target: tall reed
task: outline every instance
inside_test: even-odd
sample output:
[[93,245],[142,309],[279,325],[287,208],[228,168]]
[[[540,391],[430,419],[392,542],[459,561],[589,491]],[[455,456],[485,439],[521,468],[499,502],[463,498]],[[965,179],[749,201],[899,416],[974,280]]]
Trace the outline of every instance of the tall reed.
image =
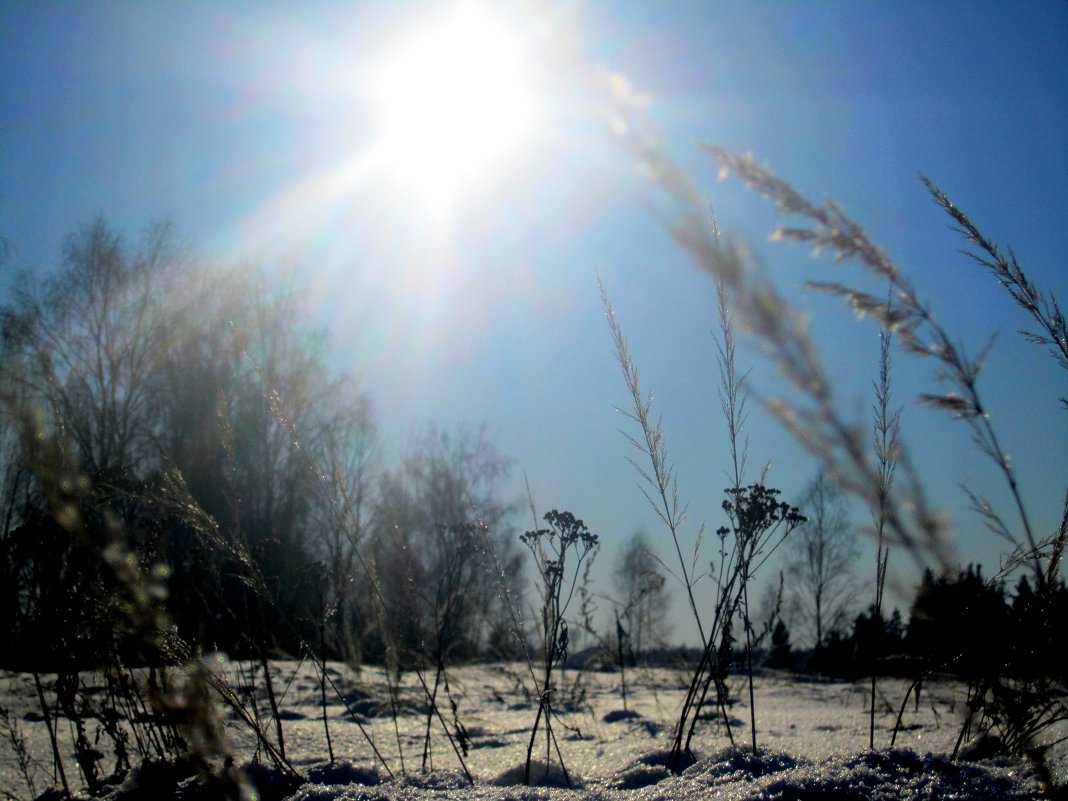
[[[722,508],[730,525],[718,527],[719,565],[711,565],[717,592],[708,632],[693,595],[700,541],[698,536],[689,564],[683,556],[679,535],[685,515],[678,505],[676,475],[668,464],[660,420],[651,420],[651,397],[643,397],[627,341],[603,283],[600,287],[602,303],[632,405],[624,414],[639,426],[640,439],[627,434],[628,439],[648,460],[649,468],[633,459],[629,459],[641,478],[640,489],[670,533],[678,558],[682,581],[702,640],[702,654],[691,679],[678,719],[668,763],[671,770],[682,770],[685,758],[692,758],[691,744],[702,708],[712,687],[731,744],[734,740],[727,709],[726,675],[729,668],[730,631],[737,614],[741,617],[746,648],[752,746],[755,752],[757,740],[752,658],[755,633],[752,625],[748,588],[757,571],[778,548],[791,531],[806,520],[797,508],[778,500],[779,490],[765,486],[766,467],[758,483],[743,485],[747,449],[744,434],[746,394],[736,364],[733,314],[729,309],[725,284],[717,281],[717,301],[720,320],[720,336],[716,344],[720,378],[719,395],[730,444],[731,468]],[[714,220],[710,230],[718,246],[718,230]]]
[[[901,409],[891,410],[891,351],[892,333],[883,326],[880,335],[879,377],[875,385],[876,400],[873,406],[872,438],[874,454],[878,467],[879,485],[877,489],[877,504],[872,508],[876,545],[874,582],[875,588],[873,610],[874,620],[881,622],[889,553],[885,538],[887,506],[893,486],[898,447]],[[873,669],[870,681],[869,749],[875,749],[875,716],[877,685],[877,670]],[[888,307],[892,299],[892,294],[887,301]]]
[[[887,460],[872,460],[860,432],[864,429],[843,415],[821,359],[797,311],[786,302],[755,258],[737,244],[713,241],[703,223],[699,195],[684,172],[651,142],[627,129],[620,140],[640,160],[672,204],[665,223],[676,241],[696,263],[723,282],[744,324],[765,347],[793,391],[789,398],[769,398],[767,408],[796,440],[815,456],[843,487],[878,512],[882,547],[899,547],[918,563],[951,564],[945,526],[928,502],[923,482],[900,442],[893,452],[894,482],[886,481]],[[984,353],[972,357],[960,346],[885,251],[832,200],[817,205],[747,156],[735,156],[716,146],[705,146],[704,151],[721,166],[721,175],[738,174],[750,188],[772,201],[782,215],[800,223],[776,228],[774,239],[803,244],[832,255],[836,263],[854,262],[893,288],[889,301],[840,282],[808,282],[808,286],[844,299],[857,314],[874,317],[906,353],[936,361],[938,378],[950,385],[950,390],[921,395],[921,402],[963,420],[979,450],[1001,472],[1015,511],[1012,525],[986,499],[971,495],[973,508],[1010,547],[1003,559],[1003,571],[1026,567],[1040,588],[1035,595],[1052,598],[1068,537],[1068,493],[1059,527],[1044,536],[1035,531],[1018,480],[978,385]],[[1045,770],[1037,737],[1068,714],[1062,677],[1043,677],[1036,687],[1024,687],[1005,676],[991,676],[986,680],[979,717],[983,730],[1000,729],[1014,752],[1031,754],[1039,770]],[[1016,303],[1038,323],[1038,332],[1024,333],[1030,341],[1048,347],[1059,366],[1068,368],[1068,333],[1057,300],[1035,287],[1012,255],[1005,255],[933,184],[923,179],[934,199],[955,220],[966,239],[980,250],[972,256],[995,276]]]

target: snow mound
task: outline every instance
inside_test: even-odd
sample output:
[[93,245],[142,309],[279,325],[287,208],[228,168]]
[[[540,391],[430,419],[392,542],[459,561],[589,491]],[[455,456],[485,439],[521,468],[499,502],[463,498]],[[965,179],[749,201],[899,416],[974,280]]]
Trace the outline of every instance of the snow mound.
[[[531,762],[530,771],[531,787],[545,787],[581,789],[584,785],[582,779],[572,771],[568,770],[566,775],[557,763],[546,765],[545,761],[536,760]],[[512,787],[525,785],[526,767],[524,762],[502,772],[489,783],[497,787]]]
[[613,723],[621,721],[640,719],[641,715],[637,712],[633,710],[617,710],[610,710],[602,716],[602,721],[606,723]]
[[695,781],[707,781],[715,785],[748,781],[790,770],[798,766],[798,761],[782,752],[762,750],[755,754],[751,748],[740,746],[733,746],[717,753],[715,756],[696,762],[684,771],[684,775]]
[[375,786],[381,784],[382,778],[376,769],[359,765],[349,761],[341,761],[333,763],[325,763],[314,766],[308,769],[307,774],[308,783],[323,785],[350,785]]
[[641,730],[650,737],[657,737],[663,732],[662,724],[647,719],[639,713],[633,710],[612,710],[602,715],[601,721],[607,724],[623,722],[629,722],[635,730]]
[[623,790],[636,790],[658,784],[672,775],[662,762],[656,763],[640,761],[636,764],[619,772],[605,782],[606,786],[612,789]]
[[[909,749],[900,749],[831,756],[821,760],[796,760],[782,753],[762,752],[755,755],[740,748],[731,748],[709,759],[699,761],[680,777],[689,785],[704,786],[726,801],[807,801],[814,798],[823,801],[890,801],[903,798],[934,801],[950,798],[960,801],[1030,801],[1039,797],[1037,787],[1016,771],[1004,767],[952,761],[942,756],[920,755]],[[680,795],[690,796],[692,789]]]
[[[517,765],[487,782],[477,781],[472,786],[459,771],[444,771],[385,780],[376,771],[350,763],[317,766],[308,771],[308,781],[286,798],[290,801],[547,801],[565,798],[569,801],[698,801],[709,798],[726,801],[896,801],[905,798],[915,801],[1037,801],[1042,797],[1035,782],[1017,766],[989,763],[953,762],[944,757],[900,749],[833,756],[818,760],[796,759],[780,752],[752,752],[736,746],[697,761],[678,776],[665,768],[667,752],[646,753],[631,766],[605,779],[584,783],[574,774],[570,791],[558,766],[532,765],[532,787],[523,786],[524,764]],[[261,791],[261,798],[277,797],[277,785],[264,794],[257,781],[269,776],[249,776]]]

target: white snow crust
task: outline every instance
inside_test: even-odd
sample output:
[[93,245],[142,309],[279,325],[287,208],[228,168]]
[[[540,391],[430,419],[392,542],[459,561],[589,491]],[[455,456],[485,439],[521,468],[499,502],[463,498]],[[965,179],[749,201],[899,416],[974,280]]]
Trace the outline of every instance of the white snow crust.
[[[890,741],[907,684],[897,679],[878,682],[875,751],[868,751],[868,683],[807,681],[790,675],[766,674],[757,678],[756,699],[758,754],[753,755],[745,677],[732,676],[731,744],[722,720],[712,713],[700,722],[693,744],[695,761],[678,776],[664,768],[688,674],[684,669],[628,669],[625,708],[618,673],[566,671],[555,698],[560,715],[552,724],[567,773],[565,779],[555,748],[547,749],[543,731],[535,743],[531,788],[523,784],[526,752],[537,707],[527,667],[515,664],[471,666],[449,671],[449,697],[442,691],[437,705],[455,738],[451,700],[467,735],[465,765],[474,782],[469,782],[438,719],[433,719],[424,770],[426,703],[416,673],[402,674],[395,726],[383,671],[331,663],[328,671],[343,695],[328,694],[326,712],[336,759],[328,761],[319,684],[314,669],[306,663],[272,662],[272,676],[280,701],[286,756],[306,782],[297,788],[286,787],[234,719],[228,722],[232,741],[263,801],[564,801],[680,801],[780,799],[1041,799],[1040,787],[1027,764],[1005,760],[973,762],[947,759],[960,731],[966,688],[950,679],[925,684],[918,704],[909,697],[893,747]],[[46,787],[51,771],[51,750],[31,678],[22,674],[0,674],[0,700],[15,715],[38,766],[38,780]],[[258,666],[231,662],[224,667],[234,685],[249,688],[264,722],[270,715]],[[0,743],[0,786],[17,799],[30,797],[14,763],[9,742]],[[147,783],[136,769],[110,792],[114,799],[142,797]],[[78,778],[70,738],[59,721],[68,774]],[[1059,782],[1066,781],[1064,758],[1053,761]],[[189,784],[175,797],[197,798],[195,788]],[[380,760],[354,720],[358,720],[381,754]]]

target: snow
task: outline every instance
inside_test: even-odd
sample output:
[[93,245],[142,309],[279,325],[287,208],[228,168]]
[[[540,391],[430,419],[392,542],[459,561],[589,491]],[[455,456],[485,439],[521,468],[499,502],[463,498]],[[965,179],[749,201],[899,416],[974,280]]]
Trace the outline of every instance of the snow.
[[[272,663],[273,683],[280,694],[286,755],[306,783],[288,788],[265,759],[256,760],[256,744],[231,715],[228,724],[232,741],[263,801],[286,798],[297,801],[661,801],[779,799],[1040,799],[1038,785],[1027,765],[1006,760],[950,761],[947,757],[959,733],[966,687],[948,679],[926,683],[919,705],[910,699],[893,748],[891,734],[906,684],[896,679],[879,682],[875,752],[868,752],[868,691],[865,683],[803,681],[788,675],[761,675],[756,684],[758,754],[752,754],[747,698],[742,676],[732,677],[731,727],[737,744],[731,746],[722,723],[713,716],[699,724],[694,743],[695,761],[678,776],[663,768],[687,672],[667,668],[627,670],[627,703],[624,709],[618,673],[565,672],[557,697],[561,718],[553,723],[567,772],[565,779],[554,750],[547,770],[544,733],[537,738],[531,788],[523,785],[526,750],[537,707],[526,666],[512,664],[463,667],[449,672],[449,688],[469,740],[465,764],[474,782],[470,784],[438,720],[434,720],[425,772],[423,766],[426,719],[421,687],[414,672],[402,675],[396,728],[390,712],[384,673],[371,667],[355,672],[340,664],[330,664],[332,676],[348,704],[328,692],[326,712],[336,760],[328,763],[318,681],[311,665],[280,661]],[[15,718],[38,764],[38,791],[51,781],[51,752],[32,681],[26,674],[0,674],[0,702]],[[30,798],[7,741],[0,745],[0,787],[17,798]],[[266,722],[269,712],[257,666],[232,662],[225,666],[236,685],[256,684],[259,713]],[[110,792],[114,799],[131,798],[154,783],[145,773],[135,770]],[[379,761],[348,710],[354,713],[385,760]],[[438,701],[443,718],[453,727],[450,701],[443,694]],[[66,761],[68,777],[78,775],[72,753]],[[1063,758],[1056,766],[1058,781],[1066,781]],[[59,732],[69,751],[71,739],[61,722]],[[197,797],[189,780],[186,793],[175,797]]]

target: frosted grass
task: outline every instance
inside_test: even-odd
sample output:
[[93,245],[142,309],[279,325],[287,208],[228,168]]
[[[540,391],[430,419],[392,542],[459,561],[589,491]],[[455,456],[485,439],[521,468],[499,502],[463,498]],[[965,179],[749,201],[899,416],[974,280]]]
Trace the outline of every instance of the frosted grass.
[[[685,801],[689,799],[1031,799],[1041,797],[1026,765],[1008,761],[950,762],[946,757],[958,733],[966,687],[948,679],[924,685],[919,704],[909,700],[894,750],[887,748],[906,683],[887,679],[879,684],[876,744],[884,750],[867,751],[869,699],[866,683],[804,681],[785,674],[761,674],[755,684],[758,729],[763,749],[756,757],[746,748],[748,707],[741,676],[732,676],[732,716],[739,745],[731,749],[714,714],[700,724],[695,742],[697,761],[676,777],[662,767],[670,746],[671,726],[686,689],[687,670],[637,669],[628,674],[628,709],[624,712],[616,674],[565,670],[556,705],[569,729],[559,743],[575,788],[568,790],[556,769],[535,768],[532,781],[551,786],[523,787],[522,782],[530,716],[538,702],[525,687],[519,665],[468,666],[450,673],[450,686],[469,739],[466,763],[476,782],[469,786],[437,722],[432,729],[432,774],[418,774],[425,730],[425,709],[415,674],[403,675],[399,725],[408,775],[402,774],[382,671],[367,667],[358,674],[337,663],[329,666],[348,706],[368,728],[397,778],[388,780],[339,698],[328,698],[327,710],[337,761],[327,765],[318,684],[313,668],[293,662],[271,663],[276,686],[287,687],[281,703],[287,756],[308,781],[294,791],[283,791],[273,770],[255,766],[248,771],[264,798],[290,797],[296,801],[443,801],[486,799],[520,801],[565,797],[583,801]],[[33,754],[43,767],[39,779],[50,773],[50,751],[29,675],[5,673],[0,676],[3,704],[16,715]],[[7,742],[0,745],[0,786],[21,798],[28,797]],[[229,731],[246,762],[256,758],[254,740],[231,722]],[[240,679],[237,663],[227,667],[235,684],[249,686],[248,665]],[[119,800],[138,783],[133,774],[111,796]],[[1055,764],[1059,780],[1065,781],[1065,760]],[[266,721],[267,699],[259,697],[260,712]],[[67,774],[77,773],[71,751]],[[101,767],[111,768],[106,755]]]

